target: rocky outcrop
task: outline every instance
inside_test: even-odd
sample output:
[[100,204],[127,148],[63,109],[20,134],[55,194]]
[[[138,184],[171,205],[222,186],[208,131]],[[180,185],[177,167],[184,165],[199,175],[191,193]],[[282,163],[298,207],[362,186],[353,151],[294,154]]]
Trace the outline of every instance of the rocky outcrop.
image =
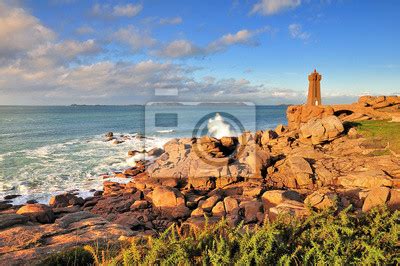
[[334,140],[344,131],[344,127],[341,121],[335,116],[328,116],[321,119],[314,119],[316,118],[311,119],[300,127],[300,133],[301,137],[300,140],[304,143],[310,143],[315,145]]
[[[150,177],[154,179],[174,179],[184,185],[188,185],[196,189],[202,189],[219,188],[238,181],[242,178],[248,179],[257,178],[261,178],[265,169],[268,165],[270,159],[268,150],[262,149],[255,141],[253,134],[246,134],[239,139],[232,137],[225,137],[220,140],[208,137],[203,137],[197,140],[183,139],[175,139],[165,144],[164,149],[165,153],[160,156],[156,161],[147,168],[147,172]],[[245,138],[247,138],[244,143],[241,142]]]
[[289,106],[286,113],[288,122],[289,129],[292,130],[299,129],[302,125],[306,123],[311,119],[320,119],[325,117],[334,115],[334,109],[329,106],[314,106],[299,105],[295,106]]
[[[92,243],[105,244],[118,241],[122,237],[126,237],[133,236],[133,232],[121,225],[111,223],[99,216],[91,214],[82,215],[79,211],[78,213],[69,214],[60,219],[56,220],[56,223],[50,225],[28,224],[10,227],[2,230],[0,234],[0,263],[4,265],[29,265],[38,262],[41,258],[64,249],[68,248]],[[19,215],[12,219],[22,221],[25,216]]]
[[287,110],[287,116],[289,129],[294,130],[299,128],[310,120],[313,119],[321,119],[325,117],[334,115],[339,117],[341,121],[358,121],[374,119],[379,120],[387,119],[395,121],[400,121],[400,96],[361,96],[357,103],[349,104],[325,106],[313,106],[305,105],[289,106]]
[[33,222],[46,223],[50,223],[54,222],[55,218],[55,217],[54,213],[51,208],[45,205],[41,204],[28,204],[18,209],[17,214],[23,215],[29,217]]
[[70,193],[65,193],[63,194],[57,195],[52,197],[50,200],[49,205],[53,207],[66,207],[72,205],[82,205],[84,201],[81,197],[78,197]]
[[400,100],[400,96],[363,96],[359,98],[357,103],[346,105],[331,105],[337,115],[344,121],[355,121],[375,119],[377,120],[386,119],[391,119],[395,121],[399,121]]
[[153,191],[151,196],[154,208],[159,209],[163,215],[167,215],[168,218],[170,216],[175,219],[187,217],[191,214],[189,210],[185,204],[185,199],[181,192],[175,188],[167,187],[163,187],[159,186],[161,187],[156,187]]
[[10,227],[15,225],[24,224],[28,222],[29,218],[23,215],[12,213],[7,213],[5,214],[0,214],[0,229],[2,229]]

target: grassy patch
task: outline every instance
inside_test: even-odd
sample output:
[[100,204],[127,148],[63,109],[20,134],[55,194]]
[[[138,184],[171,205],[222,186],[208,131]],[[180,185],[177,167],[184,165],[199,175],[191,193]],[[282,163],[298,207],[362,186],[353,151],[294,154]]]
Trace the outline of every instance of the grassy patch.
[[94,263],[94,259],[90,252],[89,252],[82,247],[76,247],[74,248],[65,250],[51,255],[46,258],[36,265],[47,266],[65,266],[86,265],[91,265]]
[[359,133],[369,140],[366,145],[372,146],[376,145],[380,147],[382,146],[382,143],[389,144],[389,149],[393,151],[398,154],[400,154],[400,123],[384,121],[374,121],[365,121],[357,122],[357,129]]
[[389,155],[392,153],[387,149],[382,149],[380,150],[375,150],[367,154],[367,155],[371,157],[380,156]]
[[262,227],[250,230],[243,226],[231,227],[224,221],[215,226],[209,226],[201,230],[190,230],[183,232],[177,227],[171,227],[158,238],[137,239],[121,250],[117,256],[105,257],[103,252],[86,245],[85,249],[91,252],[95,259],[95,265],[316,265],[395,265],[400,263],[399,243],[400,227],[399,222],[400,212],[391,213],[385,209],[377,209],[369,213],[358,215],[350,214],[348,209],[337,213],[333,210],[329,210],[319,213],[315,213],[305,220],[291,219],[282,219],[272,223],[267,223]]

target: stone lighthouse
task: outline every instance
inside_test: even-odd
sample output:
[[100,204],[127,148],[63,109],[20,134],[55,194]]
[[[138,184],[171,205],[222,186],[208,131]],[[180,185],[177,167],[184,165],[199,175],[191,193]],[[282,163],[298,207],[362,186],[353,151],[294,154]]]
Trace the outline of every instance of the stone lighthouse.
[[321,99],[321,91],[320,82],[322,78],[322,77],[314,68],[314,72],[312,73],[308,76],[309,84],[308,94],[307,105],[312,106],[317,106],[322,104]]

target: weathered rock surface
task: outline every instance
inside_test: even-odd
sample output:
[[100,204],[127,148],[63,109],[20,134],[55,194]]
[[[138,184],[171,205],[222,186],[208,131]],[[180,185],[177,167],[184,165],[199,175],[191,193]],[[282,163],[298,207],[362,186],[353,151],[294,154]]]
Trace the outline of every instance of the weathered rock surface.
[[270,190],[265,192],[262,196],[262,201],[264,205],[264,210],[268,210],[270,208],[274,206],[276,206],[286,201],[291,201],[291,200],[295,201],[302,202],[303,198],[298,192],[289,190]]
[[354,172],[349,174],[345,176],[338,177],[338,184],[347,187],[356,187],[371,188],[383,186],[391,187],[393,183],[391,178],[387,174],[381,170],[371,170],[367,171],[359,172]]
[[185,204],[185,199],[181,192],[175,188],[167,187],[160,187],[155,188],[152,193],[152,201],[154,207],[160,209],[162,213],[172,216],[174,218],[180,218],[187,217],[191,214],[189,210]]
[[304,204],[317,209],[324,209],[335,206],[336,196],[338,196],[334,193],[322,193],[318,191],[317,191],[306,197]]
[[50,199],[49,205],[53,207],[66,207],[72,205],[82,205],[84,202],[83,198],[75,196],[75,195],[68,193],[63,194],[54,196]]
[[344,130],[342,122],[335,116],[328,116],[321,119],[312,119],[300,127],[301,137],[301,141],[306,142],[304,143],[320,144],[324,142],[331,141],[338,137]]
[[296,106],[289,106],[287,110],[287,116],[289,129],[293,130],[295,129],[299,129],[302,125],[306,123],[311,119],[322,119],[322,118],[334,115],[334,110],[332,107],[328,106],[307,106],[300,105]]
[[390,194],[390,189],[386,187],[376,187],[369,191],[367,196],[365,199],[362,209],[364,211],[368,211],[375,207],[384,205],[388,199]]
[[29,217],[33,222],[46,223],[50,223],[54,222],[55,218],[55,216],[52,210],[52,209],[45,205],[41,204],[28,204],[18,209],[17,214],[23,215]]
[[[0,232],[0,263],[4,265],[28,265],[38,261],[37,260],[51,254],[70,247],[92,243],[101,243],[114,242],[123,236],[128,237],[133,235],[132,231],[120,225],[110,223],[106,220],[98,216],[89,215],[83,216],[79,213],[79,217],[72,218],[64,217],[62,222],[63,226],[58,225],[57,220],[55,224],[47,225],[28,225],[16,226],[5,229]],[[14,219],[20,219],[21,222],[26,217],[18,214]],[[68,214],[72,216],[77,214]]]
[[9,227],[20,224],[25,224],[29,219],[28,217],[23,215],[11,213],[6,213],[8,214],[0,214],[0,229],[8,228]]

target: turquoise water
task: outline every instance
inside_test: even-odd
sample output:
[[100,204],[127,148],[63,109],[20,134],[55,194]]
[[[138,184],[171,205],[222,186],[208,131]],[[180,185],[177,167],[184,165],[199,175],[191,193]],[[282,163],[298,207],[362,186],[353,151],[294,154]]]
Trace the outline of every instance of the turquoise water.
[[[194,125],[204,114],[216,111],[231,113],[238,117],[244,128],[250,130],[272,128],[281,123],[286,124],[285,114],[286,106],[258,106],[253,110],[235,106],[214,107],[204,106],[186,106],[177,108],[153,107],[149,110],[141,106],[63,106],[41,107],[15,106],[0,106],[0,200],[4,195],[19,194],[25,196],[15,199],[23,202],[28,199],[36,199],[46,202],[50,195],[64,191],[77,189],[83,193],[93,189],[98,189],[102,187],[102,175],[128,167],[130,162],[126,151],[148,149],[162,145],[168,140],[175,137],[188,137],[192,135]],[[169,121],[163,128],[154,127],[153,112],[178,113],[178,127],[168,126]],[[111,131],[124,143],[116,145],[105,141],[104,134]],[[146,135],[146,139],[140,138],[139,135]]]

